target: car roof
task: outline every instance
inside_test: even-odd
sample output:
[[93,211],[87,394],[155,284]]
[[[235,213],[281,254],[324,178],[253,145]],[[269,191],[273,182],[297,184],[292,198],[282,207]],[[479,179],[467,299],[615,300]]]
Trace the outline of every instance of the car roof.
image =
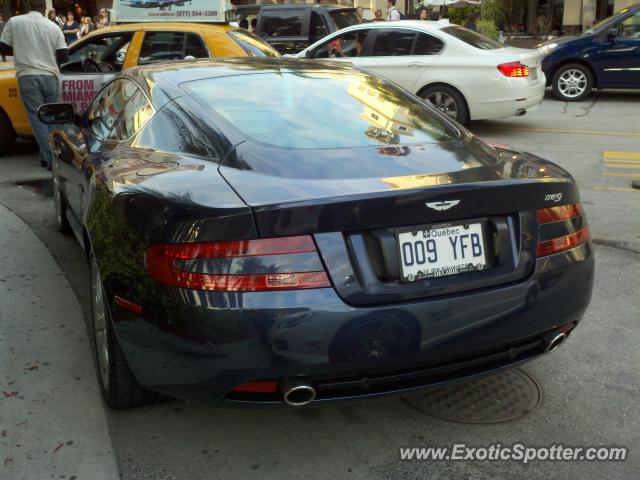
[[398,21],[369,22],[352,25],[340,30],[341,31],[349,29],[353,29],[370,28],[375,29],[399,27],[403,27],[414,28],[424,30],[440,30],[446,27],[453,26],[458,26],[454,24],[427,20],[400,20]]
[[106,27],[93,31],[90,35],[102,34],[111,32],[134,31],[148,31],[152,30],[159,31],[169,30],[174,31],[214,31],[225,32],[237,28],[224,24],[211,24],[199,23],[177,22],[150,22],[146,23],[127,23]]
[[314,60],[266,57],[245,57],[241,58],[217,58],[213,60],[203,60],[162,63],[144,66],[137,66],[126,70],[122,75],[131,77],[149,89],[161,89],[168,98],[175,98],[184,95],[184,91],[180,89],[179,85],[184,82],[232,76],[267,73],[277,74],[288,73],[296,73],[316,71],[329,71],[364,75],[364,73],[347,65],[336,62],[329,62]]

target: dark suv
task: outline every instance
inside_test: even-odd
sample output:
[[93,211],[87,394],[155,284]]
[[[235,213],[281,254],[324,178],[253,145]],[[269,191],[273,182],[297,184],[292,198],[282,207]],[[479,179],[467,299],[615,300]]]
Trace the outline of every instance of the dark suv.
[[235,21],[246,20],[250,24],[253,19],[257,17],[257,24],[254,32],[283,54],[295,54],[327,35],[341,29],[362,22],[355,9],[331,5],[293,4],[278,4],[274,5],[245,5],[236,7]]
[[557,98],[566,101],[579,101],[590,95],[592,89],[640,88],[640,3],[621,10],[616,14],[598,23],[578,37],[555,40],[540,47],[546,55],[543,60],[542,67],[548,82]]

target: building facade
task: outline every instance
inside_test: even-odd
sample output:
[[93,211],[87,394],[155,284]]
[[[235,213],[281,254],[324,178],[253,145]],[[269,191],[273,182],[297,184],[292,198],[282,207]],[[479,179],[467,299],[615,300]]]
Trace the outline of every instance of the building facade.
[[[638,0],[504,0],[506,14],[501,29],[508,33],[539,36],[569,34],[576,33],[590,27],[595,23],[636,2]],[[312,3],[338,4],[349,7],[361,7],[375,10],[380,8],[386,18],[387,0],[231,0],[235,4]],[[78,15],[96,16],[101,8],[111,8],[114,0],[47,0],[48,6],[59,12],[73,11]],[[0,0],[6,17],[27,11],[28,0]],[[401,11],[408,12],[409,16],[420,8],[421,2],[413,0],[398,0],[396,5]]]
[[591,27],[595,23],[636,2],[638,0],[505,0],[507,15],[505,21],[505,30],[515,33],[544,36],[549,35],[574,34]]

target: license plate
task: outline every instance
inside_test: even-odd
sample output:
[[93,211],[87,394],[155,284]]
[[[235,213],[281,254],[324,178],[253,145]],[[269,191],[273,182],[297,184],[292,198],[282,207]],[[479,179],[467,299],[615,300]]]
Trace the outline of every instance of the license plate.
[[460,274],[466,272],[483,270],[487,268],[486,249],[482,223],[467,223],[467,224],[428,226],[398,233],[397,237],[400,254],[402,274],[400,280],[408,282],[429,278]]

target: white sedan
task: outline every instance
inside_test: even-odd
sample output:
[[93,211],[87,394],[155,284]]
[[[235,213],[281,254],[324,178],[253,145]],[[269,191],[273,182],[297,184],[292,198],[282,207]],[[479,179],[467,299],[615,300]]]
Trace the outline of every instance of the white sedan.
[[508,47],[470,30],[449,23],[411,20],[393,22],[378,22],[355,25],[341,30],[323,38],[299,53],[295,57],[325,59],[349,62],[355,66],[378,74],[389,79],[407,90],[429,101],[448,115],[463,124],[470,120],[491,119],[522,115],[538,107],[544,97],[545,77],[541,69],[541,56],[538,51]]

